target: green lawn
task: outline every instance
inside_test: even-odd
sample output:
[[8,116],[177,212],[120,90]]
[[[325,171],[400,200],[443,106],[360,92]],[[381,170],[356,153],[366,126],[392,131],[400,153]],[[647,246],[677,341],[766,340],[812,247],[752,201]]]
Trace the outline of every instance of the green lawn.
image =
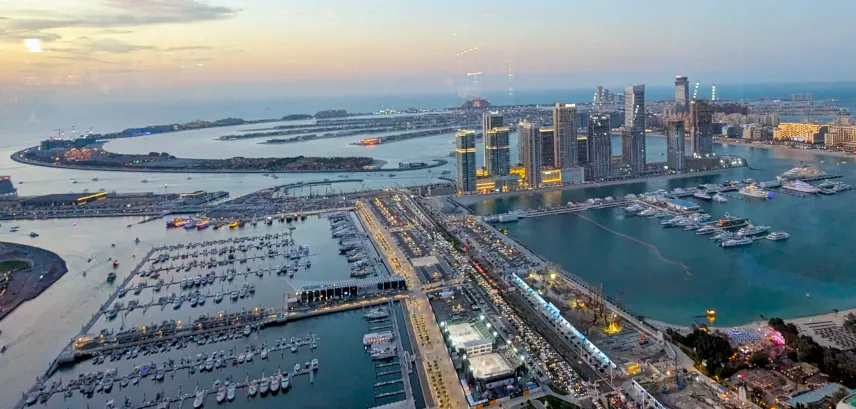
[[18,260],[8,260],[0,262],[0,272],[17,271],[25,269],[31,266],[26,262]]

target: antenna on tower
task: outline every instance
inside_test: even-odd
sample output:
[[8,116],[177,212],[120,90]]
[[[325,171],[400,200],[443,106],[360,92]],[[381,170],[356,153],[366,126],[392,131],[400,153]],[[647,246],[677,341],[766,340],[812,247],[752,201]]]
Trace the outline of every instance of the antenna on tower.
[[57,137],[58,139],[62,139],[63,135],[63,130],[62,128],[54,129],[57,133]]
[[700,83],[698,80],[695,85],[695,86],[692,98],[694,101],[697,97],[698,90]]

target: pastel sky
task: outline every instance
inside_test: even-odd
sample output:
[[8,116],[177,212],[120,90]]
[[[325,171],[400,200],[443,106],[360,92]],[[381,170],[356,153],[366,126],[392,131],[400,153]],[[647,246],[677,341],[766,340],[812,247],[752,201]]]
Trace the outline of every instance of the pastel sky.
[[0,0],[0,83],[7,94],[48,92],[52,95],[82,97],[101,95],[153,98],[165,95],[207,96],[224,92],[244,97],[425,92],[454,92],[463,85],[466,72],[483,72],[481,87],[487,89],[587,88],[598,84],[667,83],[676,73],[720,83],[851,80],[856,66],[854,15],[856,2],[837,0],[717,0],[713,1],[635,0],[588,1],[530,0],[429,0],[52,0],[40,2]]

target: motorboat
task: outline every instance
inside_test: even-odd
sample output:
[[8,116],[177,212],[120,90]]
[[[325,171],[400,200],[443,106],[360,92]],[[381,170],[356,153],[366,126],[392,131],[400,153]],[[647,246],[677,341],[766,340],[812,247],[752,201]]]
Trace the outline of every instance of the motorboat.
[[262,350],[260,354],[260,358],[264,360],[265,359],[267,359],[268,353],[267,349],[262,349]]
[[260,384],[259,391],[262,395],[267,394],[270,384],[270,379],[266,377],[263,377]]
[[766,236],[767,239],[773,241],[785,240],[789,238],[790,237],[789,233],[785,232],[772,232]]
[[717,193],[712,196],[712,199],[714,202],[723,203],[727,202],[728,200],[725,196],[719,193]]
[[251,327],[248,325],[246,325],[243,330],[243,335],[245,336],[249,336],[251,332]]
[[225,400],[226,396],[226,391],[224,387],[220,387],[217,392],[216,399],[217,403],[221,403]]
[[381,307],[371,309],[364,314],[365,318],[370,320],[375,319],[381,319],[389,317],[389,313],[388,309]]
[[717,232],[717,228],[711,225],[706,225],[699,228],[696,233],[698,235],[704,235],[711,234]]
[[730,239],[722,242],[720,245],[725,248],[730,247],[734,247],[748,245],[753,243],[753,240],[749,238],[737,238],[735,239]]
[[818,188],[825,189],[830,189],[836,186],[835,182],[832,181],[828,179],[817,185]]
[[319,367],[319,363],[317,358],[313,358],[310,363],[310,369],[313,371],[317,371]]
[[249,384],[248,389],[248,395],[251,396],[255,396],[258,390],[258,383],[256,380],[252,380]]
[[694,193],[693,196],[700,199],[708,200],[712,200],[712,196],[705,192],[701,191]]
[[235,399],[236,389],[236,384],[234,383],[230,383],[227,390],[227,396],[226,396],[228,401],[231,401]]
[[271,391],[272,392],[276,392],[280,389],[282,377],[280,373],[275,374],[277,375],[271,377],[270,387]]
[[220,303],[223,299],[223,293],[221,292],[217,292],[214,297],[214,302],[216,303]]
[[289,388],[290,384],[290,376],[288,372],[284,373],[286,374],[282,374],[281,383],[281,389],[285,392]]
[[827,172],[821,171],[814,167],[807,165],[800,165],[789,170],[778,176],[776,178],[782,181],[799,179],[806,178],[819,178],[827,175]]
[[756,226],[750,223],[746,226],[738,230],[737,234],[744,237],[753,236],[764,233],[768,231],[770,227],[768,226]]
[[245,362],[252,362],[254,354],[252,351],[251,352],[247,352],[245,356]]

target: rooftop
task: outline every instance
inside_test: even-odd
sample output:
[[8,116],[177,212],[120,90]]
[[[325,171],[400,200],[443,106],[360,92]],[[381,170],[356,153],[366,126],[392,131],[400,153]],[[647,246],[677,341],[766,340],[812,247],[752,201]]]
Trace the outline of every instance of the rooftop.
[[822,401],[823,399],[841,389],[845,389],[850,393],[849,389],[837,383],[829,383],[819,388],[791,398],[788,402],[792,407],[800,403],[807,405],[811,403]]
[[467,358],[474,377],[478,379],[486,379],[498,376],[512,373],[514,369],[503,356],[498,353],[491,353]]
[[451,342],[454,347],[458,349],[464,349],[469,342],[483,340],[484,337],[474,324],[468,323],[461,323],[459,324],[450,324],[446,326],[447,331]]

